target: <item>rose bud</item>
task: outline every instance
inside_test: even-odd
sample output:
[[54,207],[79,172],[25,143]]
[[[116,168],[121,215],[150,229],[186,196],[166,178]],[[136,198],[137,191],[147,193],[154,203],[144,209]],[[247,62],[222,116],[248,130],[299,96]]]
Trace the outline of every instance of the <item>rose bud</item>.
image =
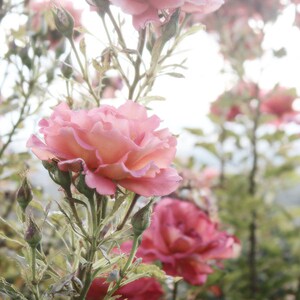
[[30,216],[27,228],[25,232],[24,237],[25,241],[26,241],[32,249],[37,248],[40,242],[42,237],[41,232],[40,230],[31,217]]
[[55,24],[58,31],[67,38],[72,40],[74,28],[74,19],[70,13],[68,11],[61,7],[62,8],[56,8],[56,9],[53,13]]
[[133,227],[133,231],[135,236],[137,237],[141,236],[144,231],[150,226],[151,220],[152,206],[153,200],[152,200],[145,206],[135,213],[131,220],[131,223]]
[[16,200],[24,213],[28,205],[31,201],[33,197],[32,191],[30,186],[26,177],[23,180],[21,185],[16,194]]

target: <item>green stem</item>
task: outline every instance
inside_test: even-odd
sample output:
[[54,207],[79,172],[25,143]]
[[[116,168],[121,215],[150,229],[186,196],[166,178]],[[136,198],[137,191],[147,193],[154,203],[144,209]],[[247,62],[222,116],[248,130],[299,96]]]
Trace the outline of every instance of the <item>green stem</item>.
[[96,238],[93,238],[92,244],[87,257],[88,265],[87,265],[85,270],[84,270],[83,274],[85,274],[85,278],[83,287],[79,296],[79,297],[74,298],[77,300],[82,300],[86,299],[86,296],[90,287],[92,283],[93,278],[92,273],[92,268],[95,255],[97,249],[96,246]]
[[118,290],[121,285],[121,282],[124,277],[125,277],[126,273],[130,267],[131,266],[136,254],[139,244],[139,242],[140,236],[138,236],[134,235],[133,245],[132,246],[130,254],[125,265],[120,272],[120,278],[116,284],[111,290],[112,291],[108,292],[104,299],[104,300],[108,300],[112,298],[110,297]]
[[36,300],[39,300],[40,298],[40,294],[37,280],[36,279],[36,248],[32,247],[31,250],[31,258],[32,266],[31,264],[32,270],[32,283],[34,287],[34,292],[33,290]]
[[88,233],[85,229],[82,224],[82,221],[79,216],[76,208],[72,193],[70,189],[66,190],[65,191],[67,200],[68,200],[69,205],[71,209],[77,225],[80,229],[85,238],[89,241],[91,241]]
[[97,216],[95,204],[94,199],[89,199],[90,207],[91,211],[92,225],[92,232],[95,233],[96,231],[98,222],[97,221]]
[[36,280],[36,250],[35,248],[31,248],[32,260],[32,280],[35,284]]
[[117,229],[118,231],[122,229],[124,226],[131,213],[132,212],[135,205],[137,201],[140,196],[141,195],[136,194],[135,195],[126,214],[122,222],[118,225]]
[[120,273],[122,278],[123,277],[124,277],[128,269],[131,265],[133,261],[139,245],[139,242],[140,236],[138,236],[134,235],[133,245],[132,246],[130,254],[127,261],[125,265],[121,271]]
[[8,135],[8,140],[4,144],[1,149],[0,152],[0,158],[1,158],[4,152],[9,145],[12,141],[12,139],[17,129],[22,122],[24,118],[25,109],[28,103],[30,95],[30,93],[28,93],[25,98],[24,102],[21,108],[18,119],[15,124],[14,124],[12,129]]
[[92,229],[90,243],[91,244],[87,243],[87,248],[88,250],[86,260],[87,260],[87,264],[84,268],[82,273],[81,274],[82,278],[80,278],[84,284],[80,294],[79,297],[74,298],[78,300],[83,300],[85,299],[92,282],[93,278],[93,274],[92,270],[96,252],[97,252],[98,236],[97,231],[98,233],[98,225],[97,212],[95,203],[94,198],[90,198],[92,199],[89,199],[91,215],[92,216],[88,219],[90,220],[90,224],[89,224]]
[[177,296],[178,286],[179,282],[177,281],[173,283],[175,284],[174,285],[172,295],[172,300],[176,300]]
[[109,8],[106,12],[110,19],[118,36],[119,42],[125,54],[132,64],[134,65],[135,63],[131,56],[129,55],[127,45],[126,47],[126,43],[124,39],[121,31],[120,28],[115,20],[113,15],[110,9]]
[[88,90],[95,100],[98,107],[100,104],[100,100],[95,93],[91,85],[88,74],[84,67],[82,63],[75,45],[73,39],[69,39],[71,46],[75,54],[76,59],[80,67],[83,77],[84,80],[88,86]]
[[101,219],[103,220],[106,216],[107,208],[107,204],[108,200],[105,196],[104,198],[103,196],[101,204],[102,205],[101,212]]
[[104,28],[111,48],[114,53],[114,60],[117,66],[117,68],[121,74],[124,81],[127,87],[130,88],[130,83],[127,77],[124,72],[120,63],[117,56],[117,53],[115,53],[114,46],[111,38],[110,35],[109,28],[108,30],[107,25],[105,21],[105,16],[101,16],[101,18],[103,25]]
[[140,80],[140,67],[142,60],[142,55],[145,43],[146,31],[145,29],[142,29],[139,34],[139,40],[137,50],[137,56],[136,61],[134,65],[135,72],[135,76],[133,81],[129,90],[129,94],[128,99],[132,99],[137,85]]

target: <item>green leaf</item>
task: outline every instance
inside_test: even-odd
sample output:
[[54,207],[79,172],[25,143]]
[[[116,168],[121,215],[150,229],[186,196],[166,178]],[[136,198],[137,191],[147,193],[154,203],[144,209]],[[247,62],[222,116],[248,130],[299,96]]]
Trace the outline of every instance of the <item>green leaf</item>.
[[10,284],[6,281],[5,280],[4,278],[0,278],[0,292],[1,292],[10,297],[14,300],[29,300],[18,291]]
[[199,142],[195,144],[195,146],[200,147],[206,150],[211,153],[217,157],[219,157],[218,150],[217,152],[216,145],[213,143]]
[[95,70],[99,72],[99,73],[103,73],[105,70],[105,69],[96,59],[92,59],[92,64]]
[[84,38],[83,37],[80,41],[79,45],[81,53],[85,56],[86,56],[86,43]]
[[144,96],[146,97],[139,98],[139,103],[144,103],[142,104],[146,105],[151,102],[154,101],[163,101],[167,100],[163,97],[159,96]]
[[185,78],[185,76],[183,74],[175,72],[169,72],[171,73],[167,73],[164,75],[168,75],[172,77],[179,78]]
[[16,103],[12,104],[7,102],[5,102],[1,104],[0,109],[0,115],[4,115],[4,114],[15,110],[20,106]]
[[178,41],[178,43],[185,39],[187,37],[193,34],[197,33],[197,32],[205,29],[205,25],[201,24],[196,24],[198,25],[191,26],[184,34],[180,35],[180,36],[177,41]]
[[192,134],[199,136],[203,136],[204,134],[203,130],[199,128],[186,128],[184,129]]
[[141,274],[145,276],[142,277],[153,277],[159,280],[164,281],[166,278],[166,273],[162,270],[156,265],[152,264],[144,264],[142,263],[135,268],[133,272],[137,274]]
[[7,237],[3,232],[0,232],[0,239],[5,240],[9,242],[15,243],[23,247],[25,247],[25,244],[20,241],[17,240],[12,238]]

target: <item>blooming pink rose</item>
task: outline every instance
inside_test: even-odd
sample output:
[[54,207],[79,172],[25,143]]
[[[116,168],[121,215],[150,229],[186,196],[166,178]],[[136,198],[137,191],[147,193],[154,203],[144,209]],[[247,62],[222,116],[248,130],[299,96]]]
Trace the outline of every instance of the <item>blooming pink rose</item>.
[[145,107],[129,100],[125,104],[117,108],[107,105],[89,110],[72,111],[64,102],[57,106],[49,119],[43,119],[39,122],[40,132],[44,136],[45,144],[33,134],[27,143],[27,147],[31,148],[35,155],[42,160],[49,160],[55,158],[59,161],[57,166],[64,171],[70,170],[78,172],[82,167],[86,183],[90,188],[95,188],[99,194],[111,195],[115,193],[117,184],[142,196],[165,195],[170,193],[176,189],[181,179],[176,170],[170,167],[176,153],[176,138],[170,134],[168,129],[157,129],[161,121],[156,115],[148,117]]
[[[124,286],[117,290],[117,292],[113,295],[117,295],[122,296],[117,299],[139,300],[143,300],[147,299],[152,300],[157,300],[161,299],[164,293],[161,286],[155,279],[151,278],[141,278],[130,283]],[[100,300],[104,299],[108,289],[108,284],[103,277],[94,279],[85,299],[88,300]]]
[[[192,203],[170,198],[164,198],[158,203],[154,209],[153,218],[150,227],[144,232],[141,244],[137,253],[137,257],[141,257],[146,262],[161,261],[163,270],[169,275],[182,277],[189,283],[195,285],[201,285],[206,282],[207,276],[214,271],[210,265],[213,261],[221,262],[220,261],[234,256],[234,246],[238,243],[236,238],[223,231],[218,231],[218,224],[210,220],[207,215]],[[127,252],[131,247],[131,242],[126,242],[121,247],[123,251]]]
[[133,19],[133,24],[136,29],[144,28],[148,22],[160,23],[159,11],[164,9],[167,14],[173,13],[174,9],[180,8],[185,12],[191,13],[196,12],[200,12],[204,14],[209,13],[219,8],[224,2],[223,0],[110,0],[111,3],[120,7],[126,13],[132,15]]
[[278,87],[278,88],[268,93],[262,97],[261,112],[268,114],[274,115],[277,119],[274,123],[280,123],[290,121],[298,114],[293,108],[293,103],[296,97],[293,92],[286,89],[282,87]]

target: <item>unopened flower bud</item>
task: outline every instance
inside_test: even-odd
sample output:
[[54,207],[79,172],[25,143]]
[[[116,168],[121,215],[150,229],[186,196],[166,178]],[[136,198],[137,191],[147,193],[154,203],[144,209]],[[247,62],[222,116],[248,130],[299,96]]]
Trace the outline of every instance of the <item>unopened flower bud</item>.
[[43,53],[43,51],[41,47],[37,47],[34,49],[34,53],[37,57],[41,57]]
[[69,171],[61,171],[58,167],[54,173],[54,175],[58,183],[62,187],[66,190],[69,190],[71,185],[71,175]]
[[86,185],[85,178],[85,177],[81,172],[80,175],[76,178],[75,183],[75,185],[78,191],[89,199],[93,198],[94,190],[90,188]]
[[107,11],[110,4],[110,1],[108,0],[88,0],[87,2],[91,5],[93,5],[97,7],[98,8],[98,12],[101,14],[103,14]]
[[116,269],[113,270],[109,273],[107,278],[106,281],[107,282],[117,282],[120,278],[120,271]]
[[68,79],[70,79],[73,73],[73,69],[71,65],[71,59],[70,54],[69,54],[63,63],[61,67],[61,71],[64,77]]
[[31,201],[33,197],[32,191],[30,186],[26,177],[23,180],[21,185],[18,190],[16,194],[16,200],[24,213],[28,205]]
[[41,232],[40,230],[31,217],[30,216],[27,228],[25,232],[24,237],[25,241],[28,243],[31,248],[37,248],[40,242],[42,237]]
[[44,160],[43,159],[42,164],[46,170],[47,170],[52,173],[53,173],[56,168],[56,164],[50,161]]
[[49,83],[53,81],[54,77],[54,69],[49,69],[46,74],[47,79],[47,83]]
[[55,12],[54,10],[53,13],[54,19],[57,30],[64,36],[70,39],[73,37],[74,25],[74,19],[70,13],[66,10],[64,8],[60,7],[61,8],[56,8]]
[[28,51],[28,47],[25,47],[21,49],[19,53],[21,59],[23,64],[29,68],[27,69],[31,69],[32,67],[32,63],[33,63],[31,58],[29,56]]
[[151,221],[152,205],[153,201],[150,201],[147,205],[142,208],[137,212],[134,215],[131,220],[131,223],[133,227],[133,231],[135,236],[141,236],[144,231],[150,226]]
[[42,161],[43,165],[49,172],[52,175],[51,178],[64,189],[67,190],[69,190],[71,185],[71,175],[69,171],[61,171],[57,165],[57,163],[53,161],[52,162],[46,161]]

